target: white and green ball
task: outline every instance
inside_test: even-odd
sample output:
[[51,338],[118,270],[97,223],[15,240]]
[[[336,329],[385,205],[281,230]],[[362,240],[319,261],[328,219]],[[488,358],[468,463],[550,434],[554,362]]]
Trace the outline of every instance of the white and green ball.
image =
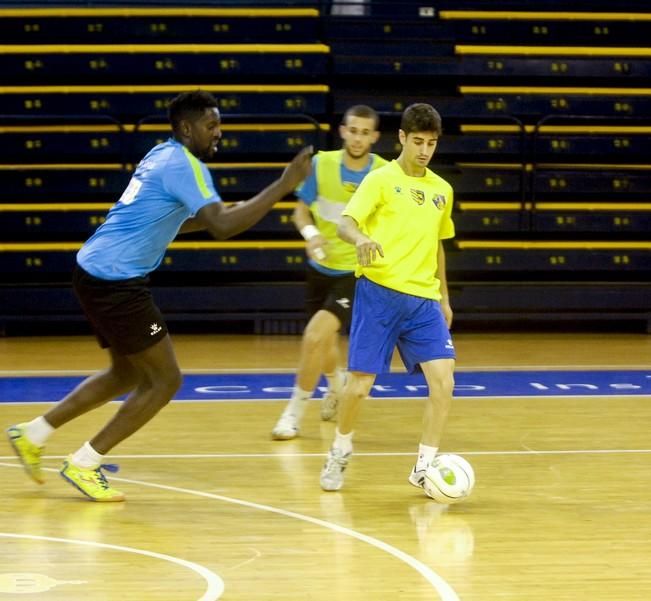
[[426,471],[423,487],[427,495],[439,504],[452,504],[460,502],[469,496],[475,484],[475,477],[473,468],[467,461],[458,455],[452,454],[437,455]]

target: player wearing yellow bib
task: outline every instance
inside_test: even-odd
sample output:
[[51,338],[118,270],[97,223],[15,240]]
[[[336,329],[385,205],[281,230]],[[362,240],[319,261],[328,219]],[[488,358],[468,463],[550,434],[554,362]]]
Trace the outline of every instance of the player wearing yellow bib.
[[363,399],[368,396],[377,374],[389,371],[392,355],[396,345],[410,374],[422,368],[429,390],[423,421],[423,429],[417,462],[409,477],[409,483],[422,487],[426,467],[435,457],[452,399],[455,353],[449,330],[452,318],[447,289],[444,251],[441,240],[454,237],[454,226],[451,218],[453,191],[449,184],[427,168],[441,133],[441,118],[429,104],[413,104],[402,115],[399,135],[402,151],[398,159],[368,175],[344,210],[338,232],[341,238],[355,246],[358,260],[356,289],[349,346],[348,377],[341,395],[336,436],[321,473],[321,487],[327,491],[339,490],[343,484],[343,474],[352,453],[353,428]]
[[337,237],[337,229],[342,211],[365,176],[387,162],[370,152],[372,144],[379,138],[377,113],[368,106],[358,105],[347,109],[339,130],[343,143],[342,150],[319,152],[313,159],[313,171],[297,190],[298,201],[293,217],[294,223],[305,239],[308,258],[306,273],[306,307],[309,320],[302,339],[301,354],[292,396],[272,431],[272,439],[288,440],[298,436],[303,412],[323,372],[329,386],[321,401],[321,419],[328,420],[335,416],[338,395],[343,385],[344,372],[339,366],[339,332],[349,326],[355,287],[354,271],[357,261],[355,247]]

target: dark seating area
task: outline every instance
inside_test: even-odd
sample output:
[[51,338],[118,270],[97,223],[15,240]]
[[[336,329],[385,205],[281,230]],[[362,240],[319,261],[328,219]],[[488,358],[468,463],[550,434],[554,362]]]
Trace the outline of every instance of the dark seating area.
[[[443,115],[444,133],[431,167],[454,186],[457,236],[447,247],[449,278],[457,322],[627,320],[651,328],[651,160],[651,47],[648,42],[651,11],[643,1],[629,1],[614,6],[581,0],[569,7],[556,0],[539,0],[530,3],[447,0],[432,7],[408,0],[400,5],[377,0],[353,5],[356,11],[334,10],[332,1],[217,1],[188,4],[135,1],[129,2],[0,2],[0,67],[4,75],[0,93],[0,263],[0,331],[12,333],[24,324],[73,321],[82,319],[68,285],[75,253],[123,191],[137,162],[155,144],[169,137],[164,115],[169,100],[179,92],[200,87],[216,94],[225,123],[217,161],[209,166],[218,189],[227,203],[249,198],[279,175],[289,158],[307,143],[325,149],[338,147],[337,124],[351,104],[368,103],[381,113],[382,136],[374,150],[388,159],[397,157],[399,114],[411,102],[430,101]],[[295,332],[303,324],[303,244],[290,221],[294,200],[288,197],[255,227],[231,241],[217,242],[202,234],[180,236],[151,280],[163,311],[175,322],[236,322],[257,332]]]

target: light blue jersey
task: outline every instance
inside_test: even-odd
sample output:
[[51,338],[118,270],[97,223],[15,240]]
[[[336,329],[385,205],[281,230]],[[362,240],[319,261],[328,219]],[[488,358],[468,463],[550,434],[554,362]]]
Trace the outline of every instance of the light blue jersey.
[[77,254],[77,262],[86,272],[100,279],[119,280],[145,276],[159,266],[168,246],[176,236],[182,224],[209,203],[222,201],[215,188],[207,166],[193,155],[182,144],[171,138],[166,142],[155,146],[140,162],[129,184],[119,200],[110,210],[105,221],[86,242]]

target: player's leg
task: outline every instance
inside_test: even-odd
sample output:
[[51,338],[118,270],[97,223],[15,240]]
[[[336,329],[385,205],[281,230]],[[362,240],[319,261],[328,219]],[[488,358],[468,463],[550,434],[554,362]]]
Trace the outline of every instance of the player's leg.
[[332,278],[333,282],[323,307],[327,311],[336,316],[339,321],[339,327],[334,331],[330,342],[324,344],[324,355],[322,370],[327,382],[327,388],[321,400],[320,407],[321,420],[328,421],[336,415],[339,396],[345,382],[346,374],[339,361],[339,333],[347,330],[350,324],[354,299],[356,279],[352,273],[344,275]]
[[97,501],[120,501],[125,498],[120,492],[110,487],[101,470],[104,457],[113,447],[136,431],[151,419],[171,398],[180,385],[181,377],[165,322],[151,295],[145,278],[136,278],[115,282],[100,280],[82,272],[75,289],[83,307],[94,328],[113,351],[113,355],[124,358],[117,360],[119,365],[126,366],[128,362],[136,375],[136,384],[128,398],[121,405],[116,414],[96,436],[84,444],[64,462],[61,475],[90,498]]
[[426,467],[433,461],[440,446],[441,439],[452,401],[454,385],[454,359],[439,359],[426,362],[421,364],[428,386],[428,397],[426,401],[423,418],[423,429],[419,447],[419,454],[415,465],[409,478],[410,483],[421,487]]
[[127,356],[142,375],[137,387],[121,405],[118,411],[102,430],[76,452],[65,460],[61,472],[62,476],[92,500],[106,502],[124,500],[124,495],[119,491],[111,487],[102,472],[103,464],[104,456],[114,447],[137,431],[153,418],[170,400],[181,384],[182,378],[176,359],[170,337],[167,335],[154,345],[140,352]]
[[321,309],[310,320],[303,334],[301,345],[301,354],[294,388],[290,399],[272,431],[272,438],[276,440],[288,440],[296,437],[299,433],[303,414],[321,375],[324,358],[333,342],[340,325],[339,319],[331,313]]
[[337,427],[333,444],[321,473],[320,483],[323,490],[330,491],[339,490],[343,485],[343,475],[352,453],[352,440],[356,421],[363,401],[368,395],[375,380],[376,374],[389,371],[391,358],[397,337],[400,320],[400,300],[393,291],[375,284],[364,278],[360,278],[356,286],[349,345],[348,376],[341,395]]
[[171,399],[182,383],[182,377],[176,358],[170,337],[168,335],[154,345],[137,354],[129,355],[129,359],[143,375],[137,387],[121,405],[117,413],[95,437],[90,441],[93,448],[102,455],[106,454],[119,443],[137,431],[155,416]]
[[111,363],[109,368],[88,377],[49,411],[44,416],[45,420],[55,429],[83,414],[113,399],[134,389],[138,384],[142,376],[139,371],[127,357],[117,354],[114,349],[109,348]]
[[39,483],[43,482],[40,459],[44,445],[55,429],[74,418],[134,388],[139,378],[137,371],[128,359],[114,350],[109,340],[113,332],[120,329],[120,320],[115,321],[112,317],[111,312],[116,300],[121,304],[134,292],[132,284],[126,286],[122,283],[105,281],[93,277],[78,267],[73,273],[72,282],[75,293],[92,327],[101,347],[109,349],[111,363],[109,368],[86,379],[51,410],[29,422],[12,426],[6,431],[12,445],[30,477]]
[[75,418],[133,389],[138,383],[139,373],[127,358],[117,354],[110,348],[111,364],[109,368],[87,378],[48,412],[28,422],[14,425],[7,429],[8,437],[27,474],[38,483],[42,484],[44,480],[41,468],[41,457],[46,441],[56,429]]
[[323,274],[308,266],[306,278],[306,295],[307,313],[311,316],[303,334],[299,361],[295,383],[291,397],[272,431],[272,438],[276,440],[287,440],[295,438],[299,433],[304,412],[323,371],[328,368],[325,364],[332,361],[332,347],[336,342],[337,333],[341,327],[341,321],[337,314],[325,306],[329,295],[337,279]]
[[325,422],[336,415],[337,398],[345,380],[345,372],[338,364],[339,355],[338,348],[338,334],[341,328],[341,320],[336,314],[325,308],[316,313],[310,321],[306,329],[303,340],[303,350],[296,380],[297,388],[313,392],[323,372],[326,378],[327,388],[321,400],[321,417]]
[[410,317],[406,322],[397,344],[400,353],[404,363],[410,373],[414,372],[420,365],[428,385],[428,397],[426,402],[423,420],[423,428],[417,460],[408,478],[410,483],[415,486],[421,486],[424,479],[425,470],[437,453],[452,399],[454,384],[453,376],[455,360],[455,351],[446,323],[438,302],[424,299],[416,299]]
[[350,371],[340,397],[340,403],[335,437],[321,472],[320,479],[321,488],[325,491],[338,491],[343,485],[343,475],[352,454],[353,446],[352,442],[355,425],[364,399],[368,396],[377,375],[354,371]]

